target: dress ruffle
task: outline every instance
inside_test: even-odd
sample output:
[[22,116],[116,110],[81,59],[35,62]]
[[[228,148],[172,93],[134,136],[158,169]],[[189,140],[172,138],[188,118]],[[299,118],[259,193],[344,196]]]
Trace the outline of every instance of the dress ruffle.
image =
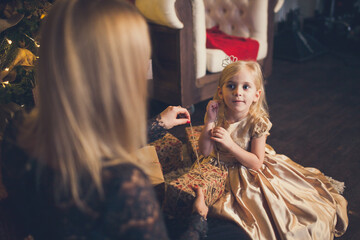
[[251,136],[255,138],[258,138],[264,135],[270,135],[270,132],[269,132],[272,126],[272,124],[268,118],[262,117],[264,118],[260,118],[253,128]]

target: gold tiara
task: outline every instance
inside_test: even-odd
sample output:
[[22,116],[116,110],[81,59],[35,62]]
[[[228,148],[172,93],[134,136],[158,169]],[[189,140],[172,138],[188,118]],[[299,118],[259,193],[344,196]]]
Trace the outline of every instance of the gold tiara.
[[230,64],[234,62],[238,61],[238,58],[232,55],[228,56],[222,61],[222,67],[225,67]]

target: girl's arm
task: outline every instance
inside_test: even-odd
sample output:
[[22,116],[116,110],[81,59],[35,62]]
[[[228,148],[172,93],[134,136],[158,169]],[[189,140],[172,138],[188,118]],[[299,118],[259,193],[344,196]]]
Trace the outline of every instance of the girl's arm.
[[214,143],[211,139],[211,132],[214,127],[215,127],[215,123],[213,122],[206,122],[199,138],[199,150],[202,155],[206,157],[213,151],[214,147]]
[[213,134],[211,139],[219,143],[227,150],[243,165],[254,170],[258,170],[262,166],[265,154],[266,135],[257,138],[253,138],[251,142],[251,151],[246,151],[233,141],[229,133],[224,128],[218,127],[213,130]]
[[200,153],[206,157],[213,151],[214,147],[214,142],[211,140],[212,130],[215,126],[215,122],[217,117],[219,105],[218,101],[212,100],[208,102],[207,108],[206,115],[204,123],[204,127],[199,138],[199,147]]

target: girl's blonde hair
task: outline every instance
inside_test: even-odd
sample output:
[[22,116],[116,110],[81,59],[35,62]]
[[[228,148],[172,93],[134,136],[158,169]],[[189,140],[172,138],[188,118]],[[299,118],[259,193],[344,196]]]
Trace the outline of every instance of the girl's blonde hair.
[[[146,77],[148,62],[150,58],[150,41],[146,22],[134,7],[125,1],[113,0],[62,0],[57,1],[46,18],[42,28],[37,79],[38,95],[38,105],[26,120],[20,144],[33,156],[57,170],[55,191],[56,195],[68,192],[78,206],[83,207],[82,196],[85,190],[80,187],[85,177],[93,182],[101,196],[103,193],[101,172],[104,162],[135,162],[134,151],[146,144],[146,112],[147,84]],[[114,161],[102,161],[106,159]]]
[[[259,121],[259,119],[265,117],[269,117],[268,110],[268,106],[266,101],[264,85],[264,81],[261,66],[255,61],[237,61],[232,63],[231,63],[224,68],[220,76],[218,88],[222,88],[224,84],[230,80],[235,75],[242,71],[249,71],[253,77],[256,88],[256,90],[261,90],[260,96],[257,102],[253,103],[250,107],[249,112],[247,118],[248,118],[247,122],[246,127],[241,130],[242,133],[246,133],[253,124]],[[226,107],[219,96],[217,90],[213,99],[218,101],[221,103],[218,115],[217,125],[227,128],[228,124],[225,117]]]

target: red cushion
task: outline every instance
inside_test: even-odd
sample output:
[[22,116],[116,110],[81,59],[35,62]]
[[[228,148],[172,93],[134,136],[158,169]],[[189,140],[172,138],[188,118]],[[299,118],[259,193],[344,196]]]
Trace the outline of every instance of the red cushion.
[[206,48],[211,49],[219,49],[225,52],[229,56],[233,55],[239,59],[237,60],[251,60],[256,61],[259,48],[259,44],[256,40],[249,38],[238,37],[229,35],[219,30],[218,26],[206,30],[206,34],[207,38],[206,43]]

